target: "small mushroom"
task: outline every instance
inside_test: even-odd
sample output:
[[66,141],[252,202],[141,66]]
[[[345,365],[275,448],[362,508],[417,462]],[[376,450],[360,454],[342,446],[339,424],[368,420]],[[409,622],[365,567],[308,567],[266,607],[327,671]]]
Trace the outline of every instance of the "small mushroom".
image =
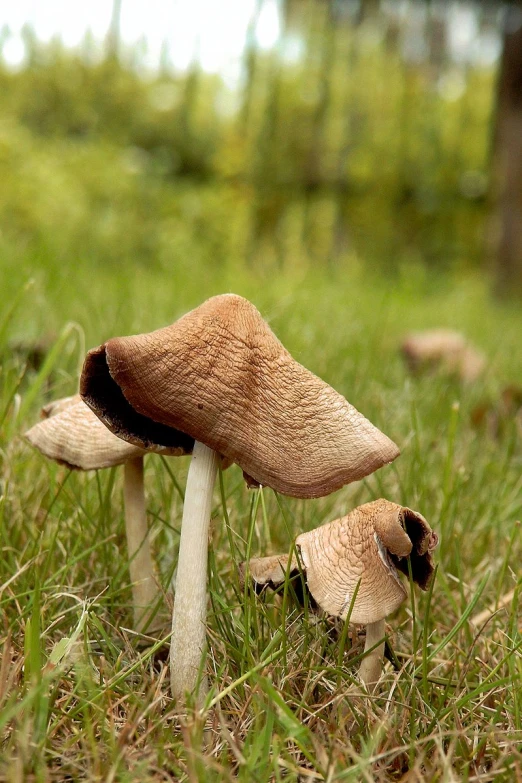
[[425,370],[439,370],[455,376],[465,383],[475,381],[482,373],[485,367],[485,357],[459,332],[446,329],[434,329],[410,334],[404,340],[401,346],[401,350],[410,372],[415,373]]
[[522,387],[515,384],[510,384],[503,387],[497,400],[485,400],[476,405],[471,412],[471,423],[475,428],[484,427],[492,439],[498,439],[506,434],[514,422],[518,432],[522,437]]
[[9,353],[17,358],[26,365],[27,369],[31,371],[38,372],[42,366],[49,351],[56,338],[48,334],[35,340],[23,339],[9,341]]
[[252,481],[288,495],[302,498],[321,497],[380,468],[399,456],[398,447],[358,412],[348,401],[291,357],[250,302],[232,294],[213,297],[170,326],[148,334],[112,339],[88,353],[81,378],[81,397],[117,436],[143,447],[159,444],[174,447],[193,454],[187,481],[176,583],[171,650],[171,682],[173,695],[180,697],[195,688],[205,642],[207,552],[211,502],[219,455],[228,465],[235,461]]
[[428,587],[433,571],[432,552],[439,540],[422,515],[408,508],[381,499],[360,506],[346,516],[298,536],[295,541],[297,556],[293,554],[290,564],[288,554],[253,559],[240,566],[240,578],[244,581],[247,572],[258,589],[266,585],[275,588],[283,582],[287,571],[292,578],[298,571],[300,562],[305,573],[306,585],[315,603],[329,615],[346,619],[351,606],[350,623],[366,625],[365,655],[358,674],[368,690],[372,690],[380,677],[384,650],[385,618],[405,600],[407,592],[398,575],[398,570],[408,575],[408,557],[410,561],[413,580],[424,590]]
[[124,491],[125,521],[133,599],[134,622],[137,630],[150,630],[151,615],[157,603],[159,593],[154,574],[150,543],[146,517],[143,475],[143,459],[145,450],[122,440],[113,435],[82,401],[79,394],[51,402],[42,409],[41,413],[44,420],[35,425],[25,433],[25,438],[47,457],[72,469],[86,470],[96,470],[120,465],[124,465]]

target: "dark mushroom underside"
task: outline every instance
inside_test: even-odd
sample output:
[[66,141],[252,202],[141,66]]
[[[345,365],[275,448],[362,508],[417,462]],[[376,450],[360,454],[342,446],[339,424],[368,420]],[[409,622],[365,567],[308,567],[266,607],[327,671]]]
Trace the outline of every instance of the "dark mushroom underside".
[[[299,606],[304,608],[306,604],[313,612],[319,608],[308,587],[305,576],[298,568],[290,570],[288,574],[288,582],[290,586],[292,595]],[[283,575],[281,581],[269,580],[265,583],[258,582],[252,578],[252,587],[257,595],[261,595],[265,590],[269,589],[275,592],[282,592],[284,588],[284,577]]]
[[401,523],[412,543],[412,550],[408,558],[400,558],[389,552],[389,556],[396,568],[407,576],[409,575],[408,560],[410,561],[413,581],[423,590],[428,589],[434,570],[433,560],[431,555],[431,551],[437,543],[437,535],[428,529],[419,517],[408,509],[404,509],[401,515]]
[[121,389],[112,377],[109,370],[104,344],[97,349],[90,351],[86,359],[82,376],[80,392],[84,401],[110,430],[116,435],[126,441],[146,449],[153,449],[158,446],[179,450],[179,454],[189,454],[193,452],[194,439],[177,429],[160,424],[134,410],[125,397]]

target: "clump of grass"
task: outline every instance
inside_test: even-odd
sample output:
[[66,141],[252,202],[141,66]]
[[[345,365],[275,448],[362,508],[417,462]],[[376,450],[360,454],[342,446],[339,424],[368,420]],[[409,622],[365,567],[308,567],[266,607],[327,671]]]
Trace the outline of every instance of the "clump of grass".
[[[59,271],[50,257],[42,267],[27,258],[37,277],[33,286],[2,306],[0,344],[0,618],[0,780],[244,781],[363,780],[514,780],[522,768],[521,637],[517,590],[511,603],[476,628],[471,618],[517,585],[521,549],[522,448],[515,421],[507,423],[497,439],[472,427],[470,414],[477,400],[521,376],[520,354],[515,351],[522,325],[521,313],[490,303],[480,280],[441,280],[432,288],[417,269],[415,287],[407,275],[391,283],[355,270],[324,273],[295,270],[275,276],[239,271],[236,263],[195,280],[185,269],[174,268],[168,288],[162,271],[142,269],[120,289],[120,275],[78,263],[57,292],[52,286]],[[268,490],[247,491],[235,466],[221,475],[213,510],[208,669],[212,686],[205,708],[178,715],[169,696],[165,638],[140,648],[131,632],[132,604],[126,565],[120,479],[114,470],[101,475],[73,473],[34,454],[20,438],[47,399],[74,392],[82,352],[111,334],[150,329],[170,321],[211,294],[232,289],[253,299],[295,357],[329,381],[403,448],[401,457],[391,466],[326,498],[306,502],[280,497]],[[288,550],[295,536],[380,495],[420,510],[440,536],[437,576],[430,593],[416,594],[390,619],[389,634],[393,657],[375,694],[362,696],[354,680],[362,647],[356,632],[295,606],[289,586],[279,597],[258,596],[239,587],[236,565],[249,555]],[[490,357],[488,374],[471,389],[437,375],[410,379],[396,350],[405,331],[435,324],[463,329]],[[186,459],[162,460],[151,454],[146,467],[149,518],[166,602],[176,557]],[[39,370],[11,348],[13,341],[37,336],[45,323],[56,332]]]

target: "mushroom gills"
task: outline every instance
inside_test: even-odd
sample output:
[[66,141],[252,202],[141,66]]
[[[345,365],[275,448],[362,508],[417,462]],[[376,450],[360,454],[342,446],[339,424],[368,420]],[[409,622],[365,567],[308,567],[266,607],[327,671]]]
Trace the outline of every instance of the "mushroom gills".
[[[409,560],[413,581],[423,590],[427,590],[433,574],[433,563],[429,553],[438,546],[438,536],[431,528],[422,515],[407,508],[403,508],[399,518],[401,524],[412,544],[412,549],[409,555]],[[397,569],[409,577],[408,558],[402,558],[388,551],[389,560]]]
[[170,456],[191,454],[194,446],[194,438],[172,427],[157,422],[135,410],[127,400],[121,388],[112,377],[107,360],[105,344],[96,349],[91,350],[90,355],[89,374],[82,375],[82,397],[84,401],[113,433],[124,440],[145,449],[161,452],[162,448],[168,449]]

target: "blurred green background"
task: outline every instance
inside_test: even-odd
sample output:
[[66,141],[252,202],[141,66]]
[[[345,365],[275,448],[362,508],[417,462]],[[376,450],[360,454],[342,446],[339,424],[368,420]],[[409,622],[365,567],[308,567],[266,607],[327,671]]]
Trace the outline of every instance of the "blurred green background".
[[[23,29],[24,59],[15,67],[0,59],[0,258],[4,301],[11,298],[29,276],[38,278],[42,290],[52,296],[65,278],[87,287],[82,269],[91,281],[116,273],[123,293],[128,280],[152,268],[175,284],[178,274],[211,275],[229,285],[226,275],[248,270],[262,279],[290,271],[366,268],[392,279],[420,266],[435,274],[489,270],[491,133],[501,39],[499,8],[482,4],[291,1],[278,5],[279,40],[269,49],[257,46],[256,29],[266,4],[260,0],[253,8],[234,85],[220,73],[207,73],[196,58],[184,72],[170,66],[167,52],[154,69],[142,67],[139,46],[127,47],[118,38],[117,17],[101,47],[88,36],[74,49],[66,49],[58,38],[42,45],[28,26]],[[85,291],[74,303],[66,296],[62,313],[69,318],[86,300]],[[10,44],[9,30],[4,27],[3,46]],[[43,327],[34,312],[36,334]]]

